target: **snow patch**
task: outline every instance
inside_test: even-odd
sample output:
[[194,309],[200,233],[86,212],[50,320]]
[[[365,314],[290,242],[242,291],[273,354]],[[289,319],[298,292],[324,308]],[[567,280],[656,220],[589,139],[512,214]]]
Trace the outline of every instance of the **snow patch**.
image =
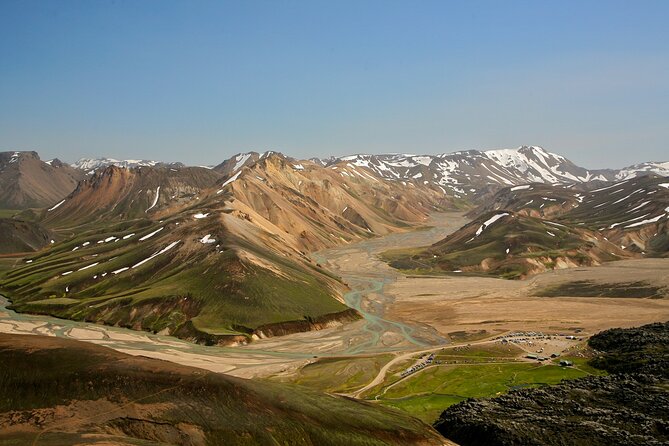
[[484,222],[479,228],[476,232],[476,237],[477,237],[488,227],[501,218],[502,218],[509,215],[508,213],[501,213],[493,216]]
[[144,236],[139,239],[141,241],[143,241],[150,238],[156,234],[164,229],[164,227],[160,227],[160,228]]
[[181,241],[179,240],[175,242],[173,242],[161,250],[153,254],[147,258],[143,260],[132,266],[133,269],[136,268],[158,256],[168,251],[178,244]]
[[245,154],[241,154],[237,155],[236,159],[236,163],[233,169],[233,172],[235,172],[242,167],[243,167],[246,162],[250,157],[252,153],[247,153]]
[[56,209],[66,201],[66,199],[63,199],[63,200],[56,204],[52,207],[47,210],[47,212],[52,211]]
[[644,220],[640,222],[635,223],[625,226],[625,228],[628,228],[635,227],[647,224],[656,222],[666,215],[667,214],[662,214],[658,216],[653,218]]
[[222,193],[224,189],[223,188],[229,184],[233,182],[238,178],[241,173],[241,172],[242,171],[238,172],[227,180],[221,185],[221,189],[217,191],[217,195],[218,194]]
[[99,262],[98,262],[91,264],[81,268],[76,271],[82,271],[90,268],[95,266],[99,264]]
[[205,244],[215,243],[216,241],[215,239],[211,238],[211,234],[207,234],[201,239],[199,239],[199,242]]
[[155,196],[153,201],[150,207],[146,209],[145,213],[146,212],[147,212],[151,209],[156,206],[157,203],[159,198],[160,186],[158,186],[156,190]]

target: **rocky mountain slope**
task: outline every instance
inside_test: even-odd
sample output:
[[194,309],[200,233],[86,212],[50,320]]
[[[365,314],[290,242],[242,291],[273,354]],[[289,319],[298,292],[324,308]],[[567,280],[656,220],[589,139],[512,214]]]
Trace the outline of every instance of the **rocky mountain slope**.
[[36,152],[0,152],[0,209],[21,209],[45,207],[51,205],[64,197],[74,190],[78,181],[85,176],[82,172],[62,163],[56,159],[46,162],[42,161]]
[[220,203],[222,198],[226,205],[249,217],[253,222],[282,238],[284,242],[298,249],[311,251],[387,233],[421,223],[426,220],[430,212],[440,209],[453,208],[453,202],[436,188],[409,182],[401,183],[387,182],[365,169],[343,163],[325,168],[307,161],[298,162],[279,154],[270,154],[221,181],[221,188],[216,190],[215,197],[204,198],[203,205]]
[[243,167],[253,164],[259,160],[260,158],[271,154],[273,152],[266,152],[262,154],[255,152],[246,152],[237,154],[217,165],[213,169],[224,175],[229,176],[233,175]]
[[669,358],[669,323],[656,323],[637,328],[609,330],[593,336],[588,344],[600,351],[600,355],[590,363],[611,372],[610,376],[591,376],[553,386],[513,391],[506,395],[488,400],[471,399],[447,408],[434,426],[448,438],[464,446],[492,445],[496,446],[519,445],[627,445],[631,444],[662,445],[669,443],[669,399],[667,365]]
[[158,167],[123,168],[112,165],[97,171],[90,177],[80,182],[71,194],[50,206],[43,214],[42,223],[48,226],[57,228],[79,226],[88,226],[115,221],[123,221],[150,216],[164,208],[189,204],[198,199],[201,192],[213,185],[220,175],[212,170],[196,167],[180,168]]
[[246,380],[162,361],[124,354],[97,345],[50,337],[0,334],[0,362],[12,366],[0,368],[0,443],[53,445],[100,444],[156,446],[170,444],[195,446],[214,445],[273,445],[280,444],[303,445],[442,445],[445,441],[430,427],[400,412],[337,396],[321,394],[301,387]]
[[325,166],[345,161],[360,167],[366,167],[374,171],[377,175],[390,180],[416,180],[425,181],[441,187],[445,193],[459,197],[476,198],[502,187],[529,183],[566,184],[611,181],[626,179],[653,173],[663,176],[669,176],[669,163],[645,163],[618,170],[611,169],[589,170],[578,166],[562,156],[549,152],[538,146],[522,146],[518,148],[481,151],[473,150],[437,155],[408,155],[404,154],[356,155],[320,160]]

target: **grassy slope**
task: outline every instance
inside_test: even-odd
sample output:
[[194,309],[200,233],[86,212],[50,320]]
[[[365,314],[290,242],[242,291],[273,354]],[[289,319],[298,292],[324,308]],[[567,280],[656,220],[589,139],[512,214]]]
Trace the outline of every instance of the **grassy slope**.
[[95,435],[97,440],[113,440],[119,444],[156,444],[161,443],[231,445],[274,444],[311,445],[316,444],[349,445],[402,444],[440,444],[439,436],[426,425],[401,413],[344,398],[330,396],[294,386],[249,381],[157,360],[130,356],[101,347],[75,341],[44,337],[0,334],[0,362],[13,366],[0,368],[0,413],[14,411],[13,424],[22,424],[21,428],[0,431],[0,441],[4,444],[28,444],[45,428],[38,444],[74,444],[84,440],[83,435]]
[[394,375],[382,385],[373,389],[365,395],[366,399],[380,402],[384,405],[400,409],[427,422],[433,422],[444,409],[468,398],[497,396],[513,389],[557,383],[564,379],[573,379],[602,372],[589,366],[580,358],[568,356],[575,364],[575,368],[562,368],[553,363],[543,364],[524,362],[519,362],[515,359],[518,352],[496,346],[473,346],[465,350],[447,349],[437,355],[436,359],[442,361],[441,365],[432,366],[403,379]]
[[[182,337],[216,342],[207,335],[246,335],[263,325],[317,318],[347,310],[345,306],[333,298],[333,279],[319,272],[246,244],[221,230],[221,226],[212,221],[195,232],[200,237],[211,232],[224,246],[200,243],[193,235],[192,218],[175,217],[159,223],[142,220],[135,220],[88,231],[32,257],[33,262],[8,273],[0,283],[0,287],[12,301],[17,310],[49,314],[80,320],[98,321],[154,331],[167,330]],[[241,247],[247,250],[255,249],[257,255],[272,262],[281,275],[252,263],[241,261],[235,251]],[[113,271],[134,265],[177,240],[182,241],[171,250],[137,267],[115,275]],[[145,241],[138,240],[161,227],[165,229]],[[119,241],[97,242],[111,236],[119,237]],[[123,235],[136,234],[123,241]],[[98,265],[79,271],[83,267],[94,264]]]

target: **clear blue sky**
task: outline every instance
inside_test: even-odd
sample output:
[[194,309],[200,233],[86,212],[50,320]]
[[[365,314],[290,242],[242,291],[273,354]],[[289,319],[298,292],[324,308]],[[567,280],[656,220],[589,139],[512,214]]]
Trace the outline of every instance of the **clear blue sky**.
[[210,165],[241,151],[273,149],[297,157],[386,152],[439,153],[462,149],[512,147],[525,144],[541,145],[588,167],[618,167],[640,161],[669,159],[669,1],[327,1],[28,1],[0,0],[0,150],[38,150],[45,159],[56,156],[68,161],[83,157],[147,158]]

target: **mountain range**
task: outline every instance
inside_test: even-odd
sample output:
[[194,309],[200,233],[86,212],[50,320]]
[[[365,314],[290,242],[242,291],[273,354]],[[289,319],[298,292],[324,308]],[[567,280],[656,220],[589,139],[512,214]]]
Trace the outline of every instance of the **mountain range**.
[[[567,184],[573,183],[596,184],[602,182],[623,180],[650,174],[669,176],[669,162],[645,162],[619,169],[588,169],[578,166],[563,156],[551,153],[538,146],[522,146],[515,149],[506,149],[479,151],[473,150],[433,155],[387,154],[362,154],[325,158],[311,158],[311,162],[326,167],[334,167],[344,163],[367,168],[383,179],[433,185],[440,188],[445,194],[458,198],[465,197],[471,200],[502,187],[528,183]],[[32,164],[46,171],[46,177],[54,184],[59,182],[57,176],[43,165],[49,165],[66,173],[75,181],[70,181],[68,186],[72,190],[77,181],[101,168],[112,166],[127,168],[150,167],[163,167],[177,169],[185,167],[184,163],[147,160],[101,158],[93,159],[83,158],[69,166],[57,160],[42,163],[35,152],[0,152],[0,179],[11,177],[10,160],[32,160]],[[238,154],[214,166],[197,166],[215,171],[222,175],[233,175],[242,167],[255,163],[262,157],[273,153],[246,152]],[[14,198],[0,202],[0,206],[8,209],[10,204],[21,208],[42,206],[43,202]],[[50,194],[58,199],[68,194],[63,192],[67,187],[56,187]],[[13,175],[27,181],[36,174],[28,172]],[[3,187],[4,194],[9,196],[19,194]],[[18,164],[31,164],[25,161]]]
[[564,157],[547,151],[538,146],[522,146],[518,148],[481,151],[473,150],[437,155],[416,155],[396,154],[374,155],[356,155],[320,160],[326,166],[345,161],[360,167],[366,167],[389,180],[426,182],[440,186],[445,193],[453,196],[474,198],[489,190],[501,187],[535,182],[553,184],[594,183],[627,179],[648,174],[669,175],[669,163],[649,162],[635,165],[621,169],[608,169],[590,170],[578,166]]
[[[19,176],[18,187],[2,191],[7,203],[24,206],[3,219],[3,252],[8,253],[36,251],[24,257],[23,265],[8,272],[0,285],[15,309],[159,332],[209,344],[246,343],[256,338],[321,328],[360,317],[342,302],[347,285],[320,266],[311,255],[315,251],[423,226],[433,211],[469,210],[472,222],[431,247],[409,253],[390,253],[386,258],[395,267],[421,272],[493,274],[508,278],[520,278],[550,269],[596,264],[621,258],[666,254],[669,249],[666,233],[669,189],[665,178],[667,163],[649,163],[622,170],[590,171],[537,147],[431,156],[391,155],[357,155],[326,160],[298,160],[273,152],[239,154],[210,169],[145,161],[81,163],[82,171],[55,161],[43,162],[32,152],[4,152],[0,182]],[[70,187],[52,187],[42,201],[16,200],[66,179]]]

